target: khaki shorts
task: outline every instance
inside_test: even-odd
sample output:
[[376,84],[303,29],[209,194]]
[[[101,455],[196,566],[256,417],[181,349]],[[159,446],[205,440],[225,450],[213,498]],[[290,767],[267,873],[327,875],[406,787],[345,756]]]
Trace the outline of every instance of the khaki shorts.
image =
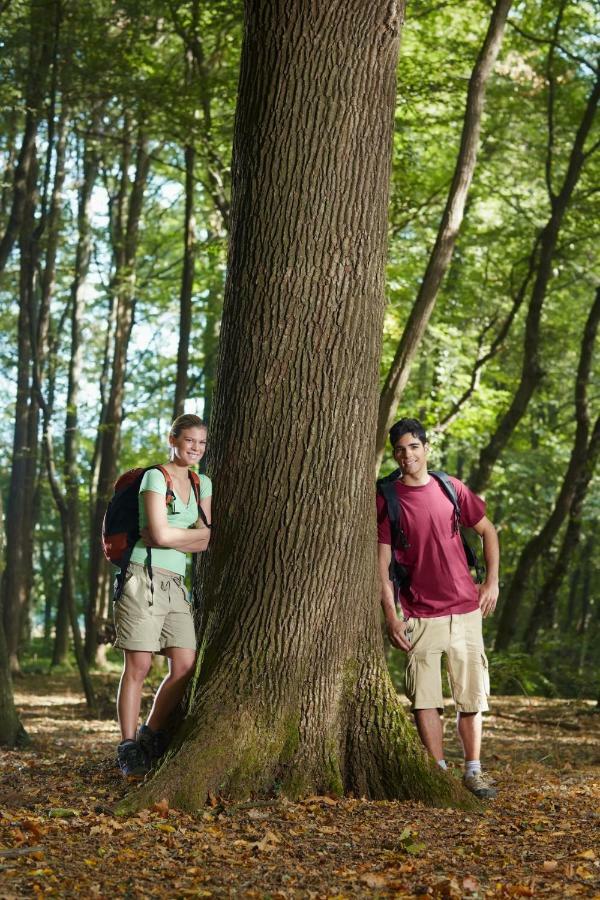
[[452,693],[457,710],[464,712],[484,711],[488,709],[489,683],[488,663],[483,644],[481,611],[430,618],[408,618],[406,634],[412,645],[408,655],[405,677],[405,690],[413,709],[443,709],[441,666],[441,654],[446,653],[448,673]]
[[154,589],[152,593],[147,567],[134,563],[130,563],[125,574],[125,583],[120,597],[114,604],[113,614],[116,632],[115,649],[161,653],[168,648],[196,649],[196,643],[194,623],[183,576],[152,567]]

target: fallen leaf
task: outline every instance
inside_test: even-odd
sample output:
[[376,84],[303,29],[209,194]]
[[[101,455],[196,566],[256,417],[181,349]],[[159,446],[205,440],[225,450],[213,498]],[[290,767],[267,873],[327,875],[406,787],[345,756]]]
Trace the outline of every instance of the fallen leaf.
[[162,815],[163,816],[167,816],[169,812],[169,804],[167,798],[163,798],[158,802],[153,805],[152,810],[153,811]]
[[596,860],[596,852],[592,849],[588,849],[577,853],[577,857],[585,859]]
[[268,830],[260,841],[253,842],[249,845],[255,849],[262,851],[270,851],[274,850],[277,844],[281,843],[281,838],[273,832]]
[[480,890],[480,884],[476,877],[470,875],[463,878],[462,886],[464,890],[468,892],[475,893]]
[[165,833],[173,833],[177,831],[176,827],[169,824],[163,823],[153,823],[153,827],[158,830]]
[[369,873],[362,876],[360,880],[364,883],[369,887],[375,889],[385,887],[387,883],[386,877],[380,874],[373,873]]
[[556,870],[558,866],[558,861],[554,860],[546,860],[543,864],[543,871],[548,872],[552,872]]
[[54,818],[65,818],[76,817],[80,814],[76,810],[69,808],[53,808],[48,811],[48,816]]

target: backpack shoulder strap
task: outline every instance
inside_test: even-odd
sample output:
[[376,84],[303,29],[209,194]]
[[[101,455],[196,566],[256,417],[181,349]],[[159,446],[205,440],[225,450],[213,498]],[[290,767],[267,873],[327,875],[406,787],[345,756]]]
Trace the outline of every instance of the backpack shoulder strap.
[[402,512],[402,506],[395,485],[395,484],[401,473],[399,468],[389,475],[378,480],[376,484],[377,490],[383,497],[386,503],[388,516],[391,528],[393,544],[406,549],[410,546],[405,533],[401,526]]
[[211,529],[211,525],[208,521],[205,513],[201,506],[200,499],[200,475],[191,469],[188,470],[190,479],[195,496],[197,504],[199,516],[205,526]]
[[167,505],[173,500],[175,496],[172,478],[170,474],[166,468],[160,464],[158,464],[147,467],[146,472],[152,469],[156,469],[160,471],[165,479],[166,485],[165,501]]
[[458,532],[460,523],[461,508],[455,487],[449,475],[442,471],[429,471],[429,474],[434,477],[452,504],[454,509],[454,533]]

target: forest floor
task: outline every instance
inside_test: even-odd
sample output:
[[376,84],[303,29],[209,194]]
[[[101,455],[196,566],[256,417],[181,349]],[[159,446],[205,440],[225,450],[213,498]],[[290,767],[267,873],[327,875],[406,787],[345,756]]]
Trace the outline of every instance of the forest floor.
[[[445,898],[600,897],[600,716],[591,702],[496,696],[486,723],[485,760],[498,785],[498,797],[477,814],[429,808],[420,804],[314,797],[295,803],[281,800],[230,805],[215,799],[193,816],[167,808],[166,802],[126,819],[113,815],[114,804],[129,788],[113,763],[117,732],[113,719],[116,676],[95,675],[106,718],[88,719],[75,676],[27,675],[16,683],[16,700],[33,745],[27,750],[0,752],[0,898],[43,897],[167,897],[319,898],[432,896]],[[450,715],[446,716],[448,756],[460,776],[458,748]]]

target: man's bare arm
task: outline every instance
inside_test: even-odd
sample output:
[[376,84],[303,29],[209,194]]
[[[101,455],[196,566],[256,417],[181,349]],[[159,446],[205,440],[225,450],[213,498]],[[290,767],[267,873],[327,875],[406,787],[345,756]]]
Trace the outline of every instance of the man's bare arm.
[[486,581],[479,586],[479,604],[484,617],[492,615],[495,610],[499,592],[499,543],[496,530],[492,522],[485,515],[473,528],[483,539],[483,551],[486,568]]
[[378,564],[381,588],[381,602],[386,622],[389,639],[393,646],[406,651],[410,649],[410,644],[405,637],[406,623],[397,616],[394,595],[394,588],[389,576],[392,550],[390,545],[379,543],[378,548]]

